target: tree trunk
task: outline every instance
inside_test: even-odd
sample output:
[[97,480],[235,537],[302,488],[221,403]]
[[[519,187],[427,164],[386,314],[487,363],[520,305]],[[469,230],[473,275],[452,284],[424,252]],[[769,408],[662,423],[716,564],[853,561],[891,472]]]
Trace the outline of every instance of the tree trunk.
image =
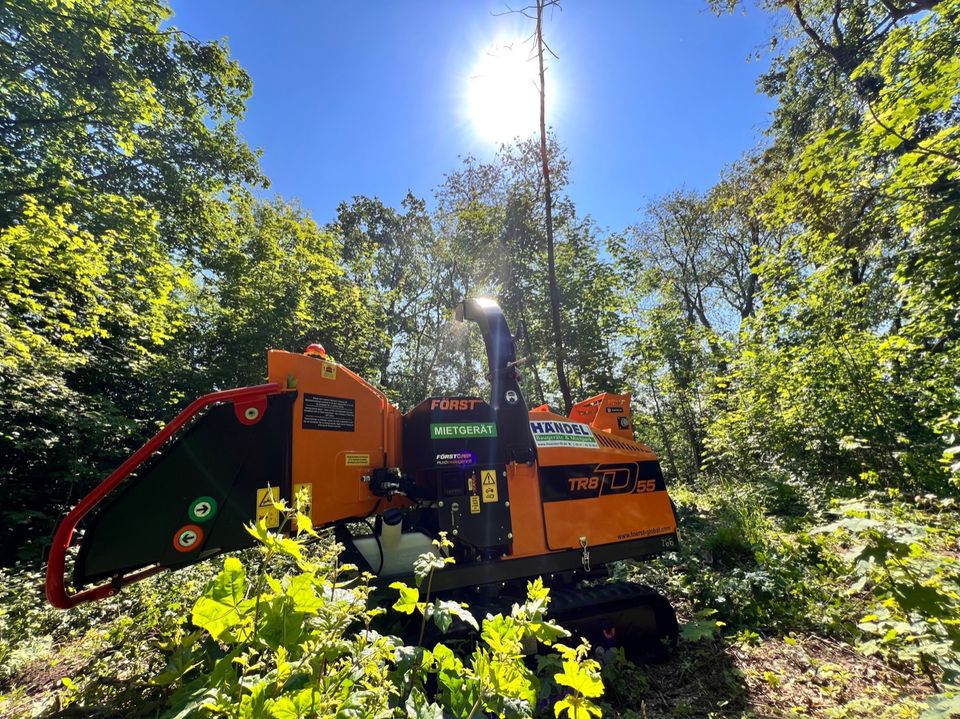
[[547,139],[545,113],[545,83],[544,48],[542,27],[543,23],[543,10],[549,0],[537,0],[537,15],[536,36],[539,66],[540,134],[540,149],[544,186],[548,271],[548,281],[554,337],[554,351],[558,383],[564,403],[564,413],[568,415],[572,407],[572,399],[569,385],[564,366],[564,352],[560,310],[560,298],[556,274],[552,210],[552,197],[547,146]]

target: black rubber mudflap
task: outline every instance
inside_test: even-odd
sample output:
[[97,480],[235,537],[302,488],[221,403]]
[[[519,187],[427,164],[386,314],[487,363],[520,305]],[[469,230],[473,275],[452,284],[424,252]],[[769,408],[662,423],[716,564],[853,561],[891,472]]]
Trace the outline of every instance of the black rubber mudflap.
[[269,396],[266,410],[256,424],[243,424],[238,420],[232,402],[212,407],[162,449],[157,456],[108,496],[86,527],[74,571],[74,582],[78,586],[155,564],[170,568],[190,565],[219,552],[248,547],[254,542],[243,526],[255,518],[259,491],[268,486],[279,489],[280,496],[290,500],[290,457],[293,392]]
[[627,582],[611,582],[584,587],[564,587],[552,588],[548,616],[575,635],[588,639],[592,645],[608,648],[622,647],[628,658],[639,663],[651,663],[665,661],[676,648],[678,640],[678,625],[675,612],[666,598],[648,586]]

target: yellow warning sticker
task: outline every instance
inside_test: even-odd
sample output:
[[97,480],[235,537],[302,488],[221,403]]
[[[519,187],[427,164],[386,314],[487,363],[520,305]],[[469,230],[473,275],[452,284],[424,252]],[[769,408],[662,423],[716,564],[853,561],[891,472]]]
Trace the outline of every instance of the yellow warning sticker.
[[470,495],[470,514],[477,514],[481,512],[480,497],[477,495]]
[[484,503],[494,502],[498,502],[498,490],[495,470],[481,470],[481,486],[482,498]]
[[280,498],[279,489],[274,487],[257,488],[256,501],[256,517],[257,521],[264,520],[267,528],[275,528],[279,527],[280,521],[280,515],[278,510],[273,506],[273,502],[279,502]]
[[331,362],[323,361],[321,369],[321,374],[322,378],[332,380],[336,379],[337,371],[337,365]]
[[294,502],[302,495],[305,502],[302,511],[307,517],[311,516],[312,500],[312,483],[295,483],[293,486],[293,490]]
[[346,454],[345,461],[346,466],[368,467],[371,463],[369,454]]

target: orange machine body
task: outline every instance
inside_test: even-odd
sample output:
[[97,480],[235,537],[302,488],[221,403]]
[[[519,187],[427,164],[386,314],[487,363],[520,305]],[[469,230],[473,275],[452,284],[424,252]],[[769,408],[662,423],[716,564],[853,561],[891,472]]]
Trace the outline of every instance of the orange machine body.
[[388,503],[374,496],[363,479],[375,468],[401,466],[401,414],[385,395],[347,368],[329,359],[274,350],[268,354],[268,373],[270,381],[297,393],[294,401],[291,440],[291,481],[293,494],[307,486],[311,496],[310,515],[315,525],[324,525],[351,517],[362,517],[400,503],[400,497]]
[[[640,470],[656,464],[657,457],[650,448],[632,441],[630,427],[617,426],[617,421],[630,418],[630,396],[604,393],[576,405],[568,418],[540,408],[529,413],[530,422],[587,425],[592,437],[585,437],[586,446],[540,445],[535,463],[511,463],[506,467],[513,541],[508,557],[522,557],[614,542],[675,533],[677,524],[663,483]],[[402,467],[402,415],[384,394],[348,369],[328,359],[271,350],[268,364],[269,380],[296,392],[292,415],[291,480],[293,495],[306,485],[311,495],[310,514],[313,523],[323,525],[350,517],[362,517],[404,503],[399,497],[388,503],[372,494],[366,478],[374,468]],[[552,473],[556,491],[565,489],[570,497],[550,502],[542,496],[543,476]]]
[[[531,422],[588,425],[591,436],[585,439],[586,446],[539,446],[534,463],[513,462],[506,466],[513,541],[506,558],[516,558],[634,539],[676,533],[675,517],[662,480],[644,473],[641,468],[656,466],[657,457],[649,447],[634,442],[622,420],[630,417],[630,396],[605,393],[575,405],[569,419],[541,407],[529,412]],[[269,380],[296,392],[292,415],[291,480],[293,495],[306,486],[311,496],[310,515],[314,524],[323,525],[352,517],[363,517],[408,503],[399,496],[386,503],[371,492],[367,479],[374,468],[403,467],[402,445],[403,416],[384,394],[348,369],[327,358],[271,350],[268,363]],[[552,474],[555,492],[566,489],[569,498],[550,501],[543,496],[544,477]]]
[[[630,429],[616,426],[616,418],[630,417],[630,395],[601,394],[575,406],[569,419],[540,407],[530,412],[531,422],[580,423],[589,425],[596,446],[538,446],[536,468],[514,465],[509,473],[511,498],[518,494],[524,501],[512,505],[514,533],[513,558],[642,538],[675,535],[676,519],[660,473],[656,455],[650,448],[622,435]],[[552,498],[540,489],[551,480],[553,485]],[[620,411],[608,414],[602,410],[616,406]],[[556,502],[558,492],[564,490],[568,494]],[[531,505],[539,507],[539,513],[530,510]]]
[[[566,418],[543,406],[528,411],[521,388],[514,338],[496,301],[477,297],[458,304],[456,317],[479,324],[488,356],[489,397],[429,397],[403,415],[380,390],[328,356],[322,345],[312,344],[304,354],[269,351],[267,384],[213,393],[194,402],[79,503],[59,528],[48,573],[48,595],[57,607],[101,597],[160,568],[179,568],[251,544],[250,522],[287,532],[277,501],[307,495],[312,524],[333,527],[350,561],[384,581],[409,573],[415,559],[445,533],[457,563],[434,578],[436,590],[490,586],[540,575],[588,574],[613,561],[643,558],[676,547],[677,524],[655,453],[633,439],[629,394],[603,393],[579,402]],[[73,572],[76,586],[109,581],[73,597],[66,593],[65,564],[71,537],[79,521],[87,523]],[[375,519],[366,535],[357,520]]]

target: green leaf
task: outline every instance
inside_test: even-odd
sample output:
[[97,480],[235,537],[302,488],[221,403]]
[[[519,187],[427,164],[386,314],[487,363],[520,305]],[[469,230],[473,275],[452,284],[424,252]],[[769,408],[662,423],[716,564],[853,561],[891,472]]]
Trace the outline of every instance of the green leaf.
[[598,674],[589,671],[576,661],[565,660],[563,664],[563,671],[554,677],[557,684],[566,686],[575,692],[587,697],[597,697],[603,694],[603,684]]
[[215,638],[222,641],[234,641],[247,637],[250,630],[248,612],[253,602],[244,599],[247,586],[244,567],[237,557],[226,557],[222,570],[206,589],[194,605],[191,618],[194,624],[206,630]]
[[396,581],[389,585],[390,588],[397,589],[400,595],[397,601],[393,604],[393,609],[404,614],[412,614],[417,608],[419,600],[419,589],[407,586],[404,582]]
[[165,668],[151,680],[151,684],[159,686],[168,686],[179,681],[192,670],[202,664],[202,658],[195,656],[192,644],[185,643],[176,647],[173,652],[168,655]]
[[269,715],[275,719],[304,719],[315,715],[316,690],[312,688],[307,688],[290,695],[283,696],[268,704]]
[[435,703],[428,701],[426,697],[420,689],[414,687],[406,699],[404,705],[407,719],[444,719],[444,712],[442,707]]
[[715,620],[706,620],[704,621],[689,621],[683,624],[680,629],[680,636],[686,641],[693,642],[697,642],[714,637],[722,626],[724,626],[724,622]]
[[554,704],[554,712],[557,719],[566,711],[568,719],[588,719],[592,716],[598,717],[602,716],[602,712],[600,708],[588,700],[581,697],[576,697],[572,695],[568,695]]
[[325,600],[318,595],[313,577],[306,572],[295,576],[288,580],[286,594],[293,602],[293,609],[307,614],[315,615],[324,604]]
[[473,615],[466,606],[458,602],[447,600],[437,600],[433,603],[432,618],[440,630],[445,633],[449,628],[454,617],[455,617],[468,624],[475,630],[479,630],[479,626]]
[[926,708],[921,715],[921,719],[950,719],[960,715],[960,687],[957,687],[926,699]]
[[212,691],[204,680],[198,678],[177,690],[169,700],[170,708],[162,715],[160,719],[188,719],[202,714],[202,707],[210,698]]

